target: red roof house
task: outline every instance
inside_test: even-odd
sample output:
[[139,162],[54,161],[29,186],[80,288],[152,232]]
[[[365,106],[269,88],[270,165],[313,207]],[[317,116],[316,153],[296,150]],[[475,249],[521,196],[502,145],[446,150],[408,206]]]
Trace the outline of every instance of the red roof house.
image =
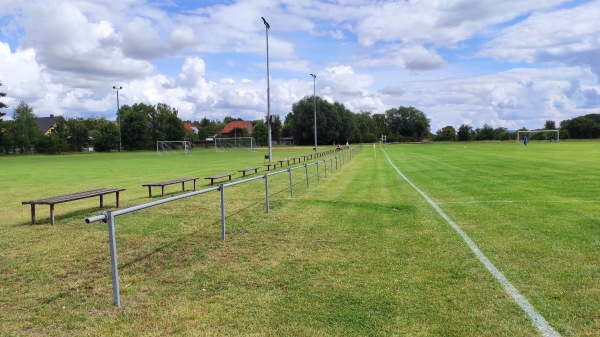
[[189,135],[190,133],[194,133],[198,134],[199,130],[198,128],[191,123],[183,123],[183,124],[185,131],[185,135]]
[[224,138],[230,138],[235,137],[235,129],[242,129],[247,130],[248,134],[252,134],[253,128],[252,123],[248,121],[230,121],[224,128],[221,132],[221,137]]

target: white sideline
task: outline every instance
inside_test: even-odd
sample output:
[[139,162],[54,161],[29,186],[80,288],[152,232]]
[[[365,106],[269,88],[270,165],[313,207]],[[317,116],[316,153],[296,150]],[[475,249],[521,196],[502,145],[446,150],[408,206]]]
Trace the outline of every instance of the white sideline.
[[528,301],[514,286],[493,264],[481,251],[465,232],[434,202],[422,191],[405,176],[393,163],[384,149],[382,149],[388,161],[401,177],[417,191],[447,222],[463,239],[480,261],[497,280],[498,280],[505,290],[524,311],[529,317],[534,325],[544,337],[558,337],[560,335],[535,309]]

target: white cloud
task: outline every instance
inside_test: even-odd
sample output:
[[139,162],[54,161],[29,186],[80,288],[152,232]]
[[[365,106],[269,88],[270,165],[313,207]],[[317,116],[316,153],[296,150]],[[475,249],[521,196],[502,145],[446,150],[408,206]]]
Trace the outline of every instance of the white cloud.
[[574,8],[566,9],[548,13],[536,13],[522,22],[506,28],[495,38],[486,43],[485,48],[480,54],[514,62],[526,61],[530,63],[543,62],[557,62],[570,65],[588,65],[600,77],[600,36],[598,20],[598,13],[600,13],[600,1],[594,1]]
[[405,83],[400,91],[389,90],[382,92],[384,101],[392,106],[407,105],[415,106],[424,112],[433,120],[432,127],[433,131],[443,127],[443,123],[449,123],[456,127],[463,123],[468,123],[477,128],[485,123],[498,127],[518,128],[523,126],[532,127],[542,127],[545,120],[549,118],[558,122],[585,114],[600,112],[600,105],[590,108],[584,108],[586,100],[595,99],[593,93],[600,92],[596,76],[587,69],[565,67],[556,69],[516,69],[491,75],[464,78]]

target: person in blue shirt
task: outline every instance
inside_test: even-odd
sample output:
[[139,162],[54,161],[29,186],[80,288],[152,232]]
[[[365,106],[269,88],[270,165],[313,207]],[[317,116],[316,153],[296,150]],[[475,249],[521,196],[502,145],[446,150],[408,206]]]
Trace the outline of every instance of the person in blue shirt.
[[524,136],[523,141],[524,145],[527,146],[528,140],[527,136]]

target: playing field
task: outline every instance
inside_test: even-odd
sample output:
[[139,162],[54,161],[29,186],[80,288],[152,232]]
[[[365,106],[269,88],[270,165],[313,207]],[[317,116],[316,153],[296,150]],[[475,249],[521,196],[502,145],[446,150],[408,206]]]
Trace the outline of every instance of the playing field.
[[[85,217],[99,214],[97,198],[56,205],[56,225],[48,225],[48,206],[37,206],[38,225],[30,226],[30,209],[22,201],[103,187],[122,187],[121,209],[152,201],[142,184],[188,176],[199,177],[199,189],[208,187],[205,176],[261,165],[266,151],[229,153],[195,150],[191,156],[161,155],[152,152],[39,156],[0,156],[0,335],[81,336],[120,335],[247,336],[600,336],[600,142],[568,142],[554,143],[531,142],[527,147],[515,142],[366,146],[337,170],[321,171],[319,183],[313,165],[308,189],[299,169],[294,177],[294,197],[290,198],[288,174],[274,175],[270,181],[270,213],[266,215],[263,179],[227,188],[227,241],[221,241],[219,193],[208,193],[118,217],[117,232],[122,308],[113,307],[106,223],[84,224]],[[310,153],[310,148],[274,151],[275,160]],[[181,194],[181,186],[166,187],[167,196]],[[105,197],[105,205],[113,209],[114,196]]]

